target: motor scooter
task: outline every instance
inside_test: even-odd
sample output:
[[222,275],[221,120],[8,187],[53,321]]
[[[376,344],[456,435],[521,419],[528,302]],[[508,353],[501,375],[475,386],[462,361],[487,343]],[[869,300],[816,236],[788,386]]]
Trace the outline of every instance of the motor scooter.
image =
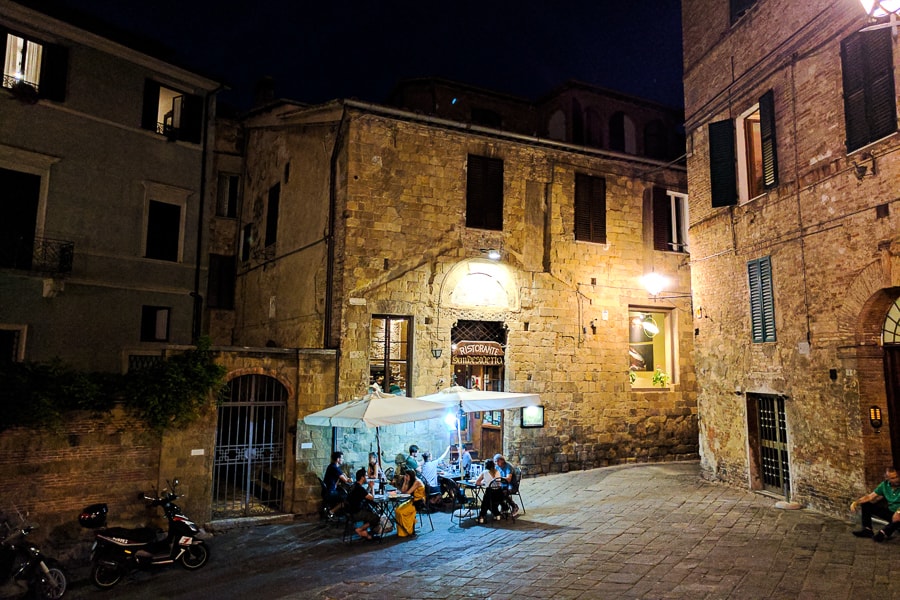
[[174,501],[180,496],[175,492],[179,482],[175,478],[162,492],[151,497],[142,492],[138,496],[154,507],[162,507],[168,522],[168,531],[151,528],[140,528],[106,527],[107,505],[103,503],[87,506],[79,516],[79,522],[83,527],[96,530],[94,543],[91,552],[92,568],[90,578],[93,584],[100,589],[112,588],[127,574],[137,570],[170,565],[177,563],[189,570],[199,569],[207,563],[210,551],[204,540],[210,536],[183,514]]
[[2,521],[5,531],[0,534],[4,536],[0,543],[0,582],[10,582],[18,588],[26,585],[26,593],[28,598],[55,600],[63,597],[67,588],[67,577],[58,562],[46,556],[26,538],[38,527],[32,524],[27,524],[21,514],[19,514],[20,524],[14,528],[10,526],[8,520]]

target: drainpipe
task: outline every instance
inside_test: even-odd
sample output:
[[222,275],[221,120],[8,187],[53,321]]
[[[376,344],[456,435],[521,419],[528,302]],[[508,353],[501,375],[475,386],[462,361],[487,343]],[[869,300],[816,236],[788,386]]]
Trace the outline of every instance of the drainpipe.
[[193,301],[192,312],[192,320],[191,341],[195,345],[201,334],[202,328],[203,306],[203,297],[200,293],[203,241],[203,229],[207,222],[204,215],[205,207],[206,179],[208,153],[210,115],[212,114],[211,104],[218,92],[226,87],[220,84],[216,89],[206,94],[204,98],[204,115],[202,139],[200,186],[199,187],[199,201],[194,281],[194,288],[190,295]]

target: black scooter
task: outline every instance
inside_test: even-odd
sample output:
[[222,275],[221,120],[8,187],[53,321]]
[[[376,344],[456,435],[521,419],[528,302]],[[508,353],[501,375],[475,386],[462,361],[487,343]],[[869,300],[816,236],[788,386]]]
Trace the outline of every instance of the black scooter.
[[0,582],[13,581],[17,587],[26,586],[28,598],[45,599],[58,599],[63,597],[67,588],[67,579],[59,564],[54,560],[44,556],[40,550],[26,538],[37,526],[26,524],[20,513],[20,526],[11,529],[8,521],[4,521],[5,535],[0,542]]
[[151,506],[161,506],[168,521],[168,532],[151,528],[140,528],[130,529],[119,527],[105,528],[108,506],[104,503],[87,506],[79,517],[79,522],[84,528],[97,529],[91,553],[92,568],[91,581],[98,588],[107,589],[116,585],[123,576],[133,571],[178,563],[187,570],[199,569],[208,562],[209,550],[204,540],[209,535],[185,516],[174,502],[179,496],[175,491],[179,483],[176,478],[157,498],[141,493],[139,497],[149,502]]

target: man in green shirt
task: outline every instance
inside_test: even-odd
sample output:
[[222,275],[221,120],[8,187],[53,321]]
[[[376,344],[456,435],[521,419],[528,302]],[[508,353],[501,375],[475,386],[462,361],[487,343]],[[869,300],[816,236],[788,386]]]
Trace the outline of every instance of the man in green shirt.
[[[894,531],[900,528],[900,475],[895,467],[888,467],[885,472],[886,479],[877,486],[874,491],[859,498],[851,503],[850,508],[854,513],[860,506],[862,510],[862,529],[852,533],[858,537],[871,537],[877,542],[882,542],[891,537]],[[873,515],[885,520],[889,523],[878,532],[873,534],[872,523]]]

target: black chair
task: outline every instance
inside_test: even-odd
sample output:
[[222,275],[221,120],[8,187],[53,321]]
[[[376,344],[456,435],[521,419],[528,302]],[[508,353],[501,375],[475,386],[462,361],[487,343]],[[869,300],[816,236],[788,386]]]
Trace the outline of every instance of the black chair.
[[[346,514],[343,520],[344,524],[342,540],[345,543],[352,541],[357,525],[363,523],[363,520],[355,519],[351,514]],[[380,519],[385,516],[379,505],[367,501],[367,508],[377,515]],[[383,531],[376,532],[370,530],[371,538],[379,541],[383,541]]]
[[426,514],[427,516],[431,527],[431,531],[435,531],[434,530],[433,522],[431,516],[431,509],[427,505],[426,500],[421,500],[414,503],[419,520],[420,528],[424,528],[424,519]]
[[490,515],[490,522],[493,526],[493,521],[497,520],[501,517],[500,513],[504,492],[502,486],[502,481],[499,479],[493,479],[485,490],[482,499],[482,505],[486,502],[493,502],[493,506],[489,505]]
[[517,467],[513,469],[510,485],[506,491],[506,495],[512,502],[514,497],[518,497],[518,502],[519,510],[517,514],[511,518],[515,519],[520,514],[525,514],[524,502],[521,495],[520,486],[523,474],[523,468]]
[[471,518],[476,515],[479,507],[478,500],[475,496],[468,496],[463,494],[462,490],[457,482],[452,480],[446,480],[450,483],[447,484],[452,498],[451,523],[455,517],[457,519],[457,523],[461,523],[463,518]]

